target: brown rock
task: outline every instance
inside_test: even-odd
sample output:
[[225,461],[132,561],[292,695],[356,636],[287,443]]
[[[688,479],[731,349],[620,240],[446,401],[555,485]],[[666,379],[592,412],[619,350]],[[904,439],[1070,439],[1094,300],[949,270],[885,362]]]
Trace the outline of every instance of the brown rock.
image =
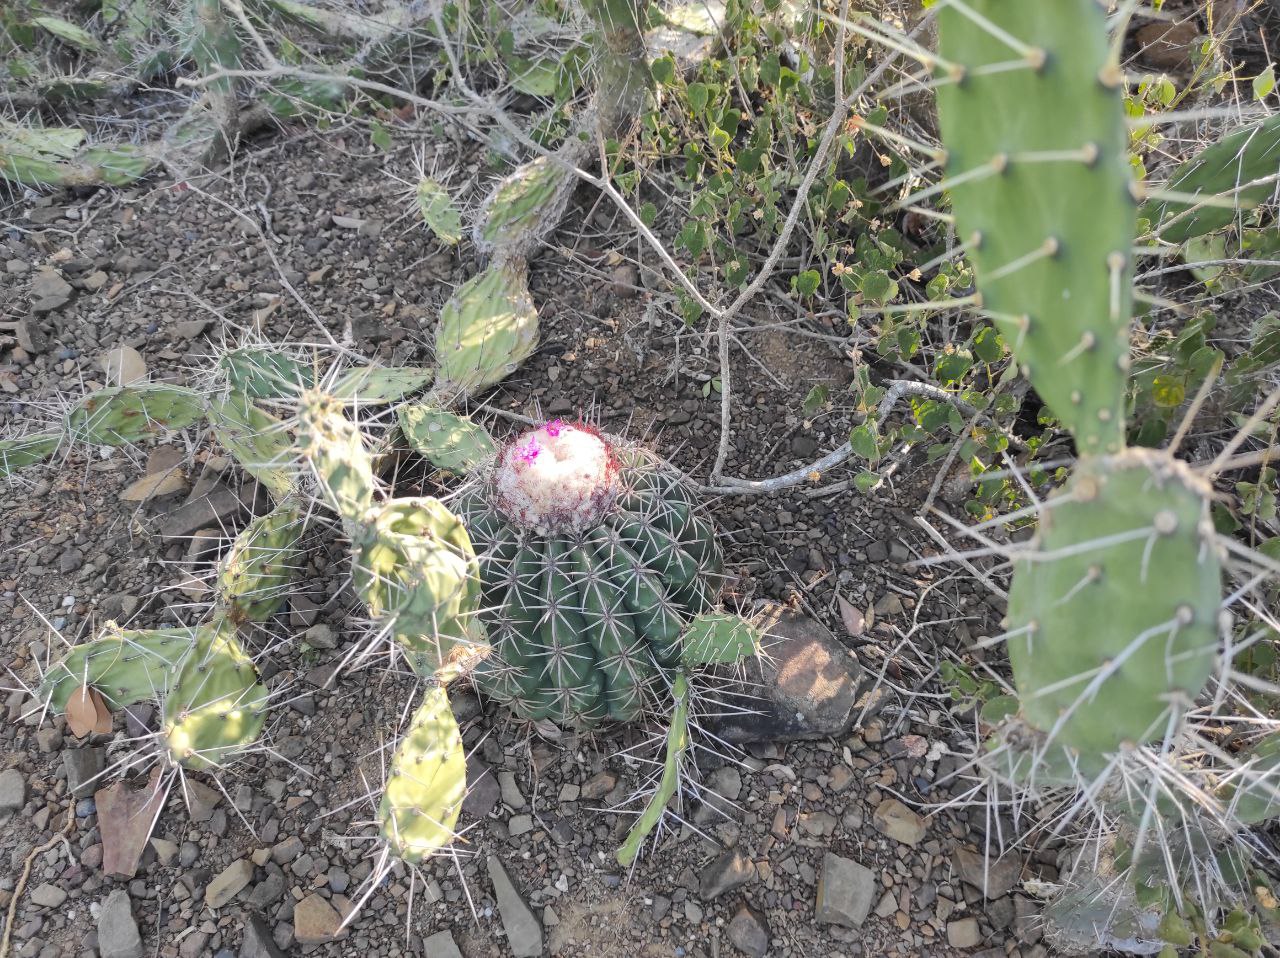
[[299,944],[317,944],[332,941],[337,937],[342,920],[341,915],[320,893],[312,893],[296,904],[294,911],[294,920],[295,936]]

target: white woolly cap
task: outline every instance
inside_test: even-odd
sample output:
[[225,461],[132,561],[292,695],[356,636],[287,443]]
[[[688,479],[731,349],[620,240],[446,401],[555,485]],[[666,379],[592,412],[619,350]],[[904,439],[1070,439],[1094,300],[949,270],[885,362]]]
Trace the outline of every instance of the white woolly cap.
[[529,528],[551,531],[582,530],[597,525],[612,506],[618,492],[619,482],[617,459],[609,446],[595,431],[554,420],[523,435],[503,449],[498,458],[493,479],[494,504],[514,522]]

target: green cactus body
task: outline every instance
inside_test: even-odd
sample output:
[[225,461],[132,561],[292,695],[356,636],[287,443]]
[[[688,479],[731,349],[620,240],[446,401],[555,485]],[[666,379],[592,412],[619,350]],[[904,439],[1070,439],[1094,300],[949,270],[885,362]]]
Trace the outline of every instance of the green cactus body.
[[303,553],[300,544],[305,528],[305,513],[296,503],[286,503],[251,522],[236,538],[231,548],[219,565],[216,586],[219,603],[233,624],[266,621],[279,610],[288,597],[287,586],[302,567]]
[[1230,206],[1208,205],[1195,208],[1196,203],[1183,200],[1158,200],[1147,202],[1141,213],[1164,240],[1177,244],[1227,226],[1235,220],[1238,208],[1265,202],[1276,190],[1275,180],[1269,180],[1280,168],[1280,113],[1258,123],[1230,134],[1207,148],[1177,169],[1171,176],[1168,187],[1171,192],[1204,197],[1206,201],[1226,201]]
[[438,468],[464,473],[473,471],[492,458],[497,450],[493,440],[484,428],[468,419],[434,407],[426,403],[400,405],[397,416],[401,431],[411,448]]
[[498,183],[484,204],[473,239],[478,248],[485,252],[510,250],[525,256],[559,221],[576,181],[573,171],[549,156],[541,156],[521,166]]
[[[1131,192],[1123,108],[1123,73],[1110,59],[1103,8],[1093,0],[1056,0],[1052,3],[967,0],[974,18],[948,5],[938,8],[940,52],[965,75],[938,88],[938,111],[957,226],[962,239],[969,243],[983,305],[1052,412],[1074,433],[1082,453],[1116,453],[1122,448],[1125,394],[1136,209]],[[982,16],[1029,49],[1021,52],[976,19]],[[993,69],[994,64],[1016,64],[1021,58],[1028,65]]]
[[194,771],[213,768],[257,739],[264,724],[268,695],[251,660],[239,644],[235,627],[225,615],[219,615],[210,622],[197,628],[194,642],[181,664],[164,701],[162,732],[169,753],[174,760]]
[[45,460],[57,450],[62,438],[59,433],[41,433],[12,439],[0,440],[0,478],[8,478],[17,470]]
[[715,602],[722,561],[710,524],[697,513],[677,478],[642,449],[626,446],[583,427],[553,421],[501,449],[493,468],[461,496],[457,508],[471,532],[480,561],[483,590],[482,613],[493,652],[472,675],[477,686],[524,717],[588,726],[607,718],[626,722],[642,714],[654,679],[680,663],[681,636],[689,620]]
[[494,264],[459,288],[441,310],[436,333],[435,349],[438,366],[437,393],[451,399],[479,392],[503,379],[536,348],[538,340],[538,315],[528,288],[527,272],[522,261],[510,260]]
[[331,504],[343,519],[350,534],[354,534],[372,505],[375,488],[372,460],[359,431],[343,414],[341,401],[322,393],[309,393],[304,396],[300,415],[299,438],[302,453],[308,458],[316,472]]
[[354,584],[373,617],[386,625],[405,652],[413,669],[428,678],[445,664],[451,650],[457,645],[475,644],[476,632],[470,620],[479,601],[480,589],[476,559],[468,533],[459,519],[435,498],[395,499],[374,511],[355,538]]
[[40,690],[55,710],[63,711],[75,690],[86,685],[98,689],[109,708],[120,708],[143,701],[162,699],[169,688],[174,670],[195,643],[195,631],[188,628],[148,630],[123,630],[115,622],[108,622],[99,636],[93,640],[74,647],[62,661],[45,676]]
[[1221,569],[1207,507],[1208,489],[1186,467],[1159,453],[1133,449],[1116,457],[1082,463],[1059,502],[1047,505],[1034,549],[1019,559],[1009,597],[1008,649],[1027,722],[1067,749],[1082,774],[1096,774],[1121,747],[1165,739],[1175,718],[1192,703],[1212,671],[1217,645],[1218,610],[1221,600]]
[[135,443],[170,430],[185,428],[196,422],[204,414],[204,404],[199,394],[187,388],[158,384],[141,384],[119,387],[107,387],[85,396],[69,413],[66,421],[68,432],[77,441],[93,444],[115,446]]
[[379,810],[380,831],[395,853],[408,862],[415,863],[450,844],[466,790],[466,760],[460,733],[443,686],[436,685],[428,688],[408,731],[395,749]]
[[218,365],[232,389],[252,400],[294,400],[302,391],[315,387],[316,371],[313,366],[298,359],[291,352],[267,347],[242,347],[228,351],[219,358]]
[[236,460],[242,468],[265,486],[276,501],[281,501],[293,487],[294,444],[283,422],[260,408],[243,393],[233,392],[224,398],[214,400],[208,408],[208,418],[216,439]]

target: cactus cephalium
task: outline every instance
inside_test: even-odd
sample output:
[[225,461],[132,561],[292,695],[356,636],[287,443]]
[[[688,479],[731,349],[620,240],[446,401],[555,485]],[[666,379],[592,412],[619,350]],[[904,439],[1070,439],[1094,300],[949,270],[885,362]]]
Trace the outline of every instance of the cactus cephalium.
[[516,439],[500,451],[491,469],[461,495],[456,507],[469,529],[479,557],[483,591],[482,615],[493,652],[474,671],[475,684],[523,716],[589,724],[603,719],[632,720],[643,711],[648,687],[661,670],[679,664],[682,634],[689,619],[714,604],[722,558],[712,529],[678,479],[647,452],[579,425],[553,421]]

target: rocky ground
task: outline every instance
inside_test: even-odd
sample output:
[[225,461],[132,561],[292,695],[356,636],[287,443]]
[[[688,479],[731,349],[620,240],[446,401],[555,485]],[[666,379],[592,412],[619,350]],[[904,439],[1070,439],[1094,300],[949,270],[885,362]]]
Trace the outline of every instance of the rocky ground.
[[[372,821],[385,746],[412,696],[412,681],[379,667],[333,675],[350,644],[340,544],[317,551],[287,623],[306,642],[260,653],[263,671],[279,699],[264,748],[218,778],[163,776],[167,794],[125,793],[114,772],[156,722],[152,708],[116,715],[111,732],[78,737],[31,692],[43,666],[109,619],[148,628],[196,616],[214,539],[242,523],[254,497],[207,439],[193,434],[151,449],[73,452],[0,492],[0,662],[6,669],[0,784],[0,908],[9,909],[14,956],[71,956],[460,955],[715,956],[1046,955],[1021,878],[1055,876],[1052,851],[998,853],[999,828],[962,770],[974,736],[935,683],[937,666],[994,626],[985,588],[950,568],[908,569],[908,562],[938,550],[912,520],[934,474],[909,458],[870,500],[846,487],[713,502],[741,597],[780,600],[817,619],[850,654],[842,669],[880,680],[874,708],[852,708],[851,727],[815,740],[747,745],[741,753],[698,755],[707,799],[693,802],[632,872],[613,862],[647,769],[625,752],[645,739],[638,729],[547,737],[464,694],[454,698],[472,758],[465,833],[454,854],[413,871],[397,866],[377,885]],[[425,363],[437,306],[476,268],[473,255],[439,246],[413,218],[388,173],[410,176],[413,143],[371,155],[359,133],[285,134],[246,150],[229,174],[209,184],[162,184],[88,195],[22,196],[0,219],[0,319],[19,323],[0,353],[1,420],[8,428],[33,428],[103,378],[106,352],[131,347],[153,378],[197,383],[212,350],[247,333],[320,342],[319,325],[372,360]],[[543,348],[488,401],[494,409],[592,418],[607,429],[644,437],[687,470],[705,475],[720,427],[710,339],[672,317],[628,235],[592,197],[580,196],[557,243],[533,265],[535,298],[542,304]],[[826,381],[838,398],[853,369],[847,347],[789,303],[771,301],[746,316],[736,367],[735,428],[728,472],[757,479],[802,466],[845,438],[852,411],[840,399],[810,415],[800,405],[812,385]],[[454,183],[479,187],[488,175],[447,148],[434,160]],[[161,491],[138,489],[138,478],[173,469]],[[138,765],[128,785],[147,787],[149,767]],[[500,433],[511,424],[479,412]],[[843,469],[818,484],[850,479]]]

